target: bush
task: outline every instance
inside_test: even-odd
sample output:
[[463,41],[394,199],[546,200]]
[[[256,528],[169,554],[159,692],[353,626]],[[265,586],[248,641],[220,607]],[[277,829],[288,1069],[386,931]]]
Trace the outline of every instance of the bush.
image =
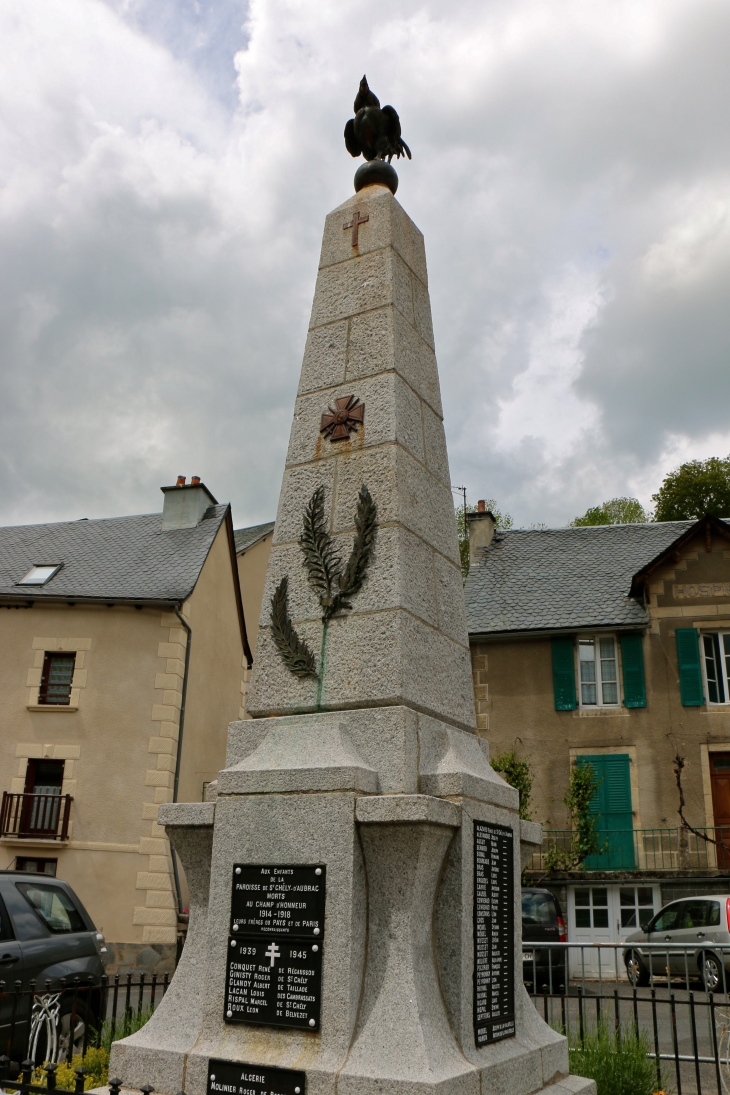
[[637,1038],[633,1026],[626,1026],[618,1032],[604,1024],[585,1031],[583,1041],[572,1030],[569,1036],[570,1073],[596,1080],[598,1095],[659,1095],[655,1061],[646,1056],[650,1049],[647,1035],[642,1031]]

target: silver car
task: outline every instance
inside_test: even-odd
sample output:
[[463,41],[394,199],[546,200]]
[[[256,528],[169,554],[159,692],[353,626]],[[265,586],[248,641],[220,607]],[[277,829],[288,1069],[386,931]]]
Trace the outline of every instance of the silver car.
[[[624,960],[629,980],[633,986],[647,985],[652,978],[666,978],[667,974],[689,978],[699,974],[708,992],[726,991],[730,984],[730,894],[722,894],[680,899],[663,907],[643,929],[627,936]],[[641,947],[648,943],[653,945],[672,944],[672,949],[662,950],[660,946]]]

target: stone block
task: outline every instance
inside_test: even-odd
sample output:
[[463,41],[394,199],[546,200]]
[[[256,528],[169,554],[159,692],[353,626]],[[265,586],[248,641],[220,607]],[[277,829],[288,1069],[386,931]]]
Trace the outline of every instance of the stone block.
[[[317,725],[340,725],[347,734],[364,765],[377,772],[380,792],[384,794],[403,793],[415,793],[418,788],[418,761],[417,714],[407,707],[379,707],[322,713],[316,715]],[[256,750],[268,734],[271,726],[277,724],[297,731],[308,723],[310,717],[305,715],[292,715],[274,719],[247,720],[233,723],[229,726],[226,766],[231,769]]]
[[444,485],[451,487],[451,479],[443,423],[441,419],[424,400],[423,413],[423,430],[426,466],[432,475]]
[[348,332],[348,320],[341,321],[309,331],[305,348],[298,392],[300,396],[304,394],[342,384],[345,378]]
[[145,786],[172,788],[172,775],[169,771],[157,770],[147,770],[145,778]]
[[175,944],[177,939],[177,929],[174,927],[152,926],[144,926],[142,933],[142,941],[145,943]]
[[420,283],[417,279],[413,279],[413,293],[414,325],[420,336],[430,348],[435,349],[430,303],[428,292],[425,286]]
[[415,327],[415,321],[411,272],[397,253],[387,248],[319,270],[310,321],[310,329],[315,329],[364,312],[391,304]]
[[176,756],[170,752],[163,753],[158,751],[157,756],[157,769],[174,773],[176,765]]
[[147,871],[141,871],[137,873],[136,889],[155,889],[160,890],[172,888],[170,875],[166,873],[154,873]]
[[148,751],[154,753],[163,753],[170,754],[176,751],[176,741],[170,737],[151,737],[148,746]]
[[421,789],[427,794],[453,797],[464,796],[510,810],[517,810],[519,803],[518,792],[504,781],[490,766],[481,748],[481,743],[475,734],[465,732],[432,718],[419,715],[419,764]]
[[267,720],[270,724],[268,733],[253,751],[235,765],[220,772],[218,779],[218,797],[243,794],[354,790],[363,793],[375,793],[379,790],[377,772],[367,766],[357,752],[345,728],[334,720],[319,720],[314,716],[294,726],[286,725],[284,720]]
[[[170,835],[169,830],[173,828],[189,829],[196,827],[204,828],[213,826],[215,814],[215,803],[188,803],[182,802],[180,803],[169,803],[159,807],[158,818],[158,823],[164,826]],[[177,847],[177,842],[173,841],[174,846]]]
[[167,855],[150,855],[148,868],[150,872],[162,872],[169,871],[171,867],[170,861]]
[[[297,398],[287,457],[287,467],[337,457],[348,459],[352,452],[388,443],[399,443],[418,460],[424,462],[424,449],[421,416],[421,401],[396,373],[392,372],[364,379],[354,384],[349,382]],[[365,405],[364,422],[346,441],[331,442],[320,433],[321,417],[334,403],[337,398],[354,395]]]
[[179,710],[177,706],[156,704],[152,708],[151,721],[176,722],[179,720]]
[[174,894],[170,891],[163,891],[147,890],[145,901],[145,905],[149,908],[156,908],[177,909],[177,904]]
[[163,839],[147,837],[142,837],[139,843],[139,851],[141,854],[160,855],[166,856],[168,851],[167,841]]
[[167,673],[157,673],[155,679],[155,689],[165,689],[180,690],[182,683],[182,675],[178,676],[177,674]]
[[303,513],[307,503],[318,486],[323,485],[329,497],[332,497],[335,466],[335,461],[323,461],[316,464],[311,464],[285,469],[280,493],[273,539],[273,546],[298,540],[301,533]]
[[434,552],[434,567],[438,604],[438,628],[461,646],[468,645],[468,635],[461,568],[450,560]]
[[377,824],[402,824],[425,823],[453,828],[457,828],[461,823],[461,810],[459,806],[446,800],[423,794],[409,795],[390,794],[364,797],[357,800],[355,813],[357,822],[362,825]]
[[437,364],[433,347],[423,339],[419,333],[397,310],[393,310],[393,322],[395,357],[398,371],[410,385],[431,407],[438,416],[443,416]]
[[133,920],[134,925],[161,926],[171,926],[176,928],[177,924],[177,911],[173,908],[160,908],[143,906],[145,907],[134,907]]
[[[427,284],[426,256],[423,236],[388,189],[381,186],[369,186],[355,194],[326,218],[320,260],[320,268],[346,261],[357,255],[361,256],[385,247],[393,247],[403,260],[423,283]],[[344,224],[351,223],[353,214],[357,208],[361,218],[367,216],[368,220],[359,230],[357,251],[352,246],[352,231],[344,228]]]

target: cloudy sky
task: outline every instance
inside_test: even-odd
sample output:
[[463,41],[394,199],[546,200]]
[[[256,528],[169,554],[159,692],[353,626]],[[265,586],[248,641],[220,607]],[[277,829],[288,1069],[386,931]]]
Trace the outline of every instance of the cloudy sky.
[[415,159],[400,168],[399,199],[425,234],[452,475],[472,498],[493,497],[520,523],[562,524],[607,497],[634,493],[646,504],[668,470],[683,459],[730,452],[730,4],[717,0],[249,0],[1,0],[0,19],[0,522],[5,524],[154,511],[162,506],[158,488],[181,474],[199,474],[220,500],[232,501],[236,526],[274,517],[325,214],[350,195],[354,168],[340,137],[363,71],[382,100],[395,103]]

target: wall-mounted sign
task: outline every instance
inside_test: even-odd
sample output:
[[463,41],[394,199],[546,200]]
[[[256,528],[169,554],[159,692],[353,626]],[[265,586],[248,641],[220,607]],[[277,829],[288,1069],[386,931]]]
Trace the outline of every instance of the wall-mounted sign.
[[321,938],[324,933],[324,916],[326,881],[326,867],[322,865],[305,866],[295,865],[246,865],[238,864],[233,867],[231,914],[231,933],[246,935],[288,935],[300,938]]
[[207,1095],[306,1095],[306,1077],[305,1072],[217,1059],[209,1059]]
[[696,599],[714,597],[730,597],[730,583],[726,582],[717,582],[713,583],[687,583],[681,584],[675,583],[672,587],[672,596],[676,600]]
[[474,820],[474,1034],[477,1047],[515,1035],[514,974],[514,845],[513,829],[505,826]]

